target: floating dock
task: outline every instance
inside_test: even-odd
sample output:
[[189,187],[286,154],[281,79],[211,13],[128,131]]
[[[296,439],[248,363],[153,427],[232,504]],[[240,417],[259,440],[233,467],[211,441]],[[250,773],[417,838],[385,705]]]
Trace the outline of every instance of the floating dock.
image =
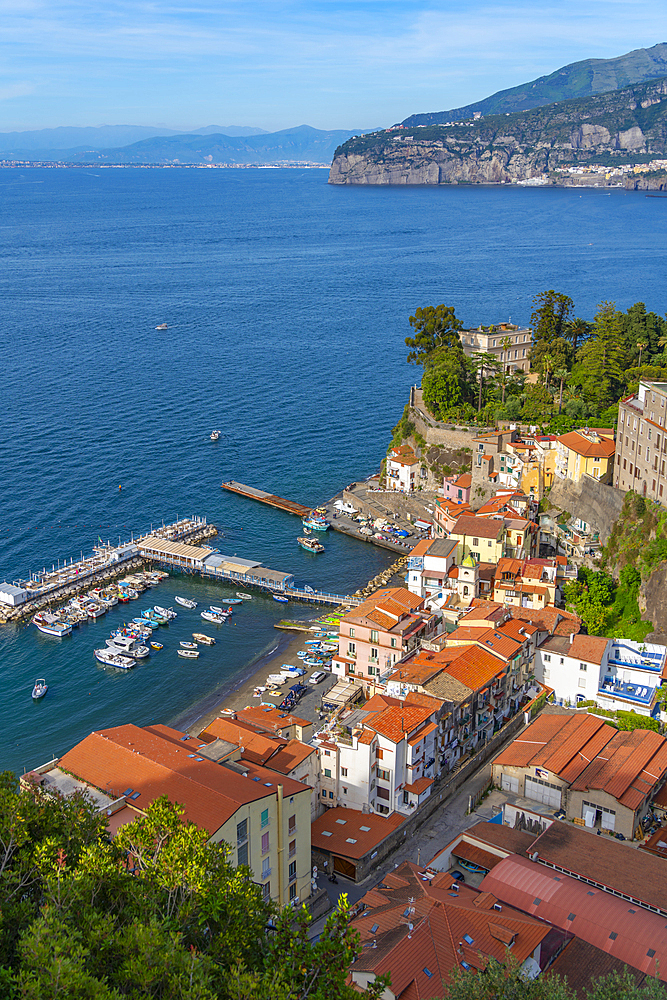
[[243,484],[235,481],[231,481],[222,483],[222,488],[242,496],[259,501],[275,508],[283,510],[288,513],[301,517],[308,516],[311,512],[312,508],[303,505],[277,496],[264,491]]

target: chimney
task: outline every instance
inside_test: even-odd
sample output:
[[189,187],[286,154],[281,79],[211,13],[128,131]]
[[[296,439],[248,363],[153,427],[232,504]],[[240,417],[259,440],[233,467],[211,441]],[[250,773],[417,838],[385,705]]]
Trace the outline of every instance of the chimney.
[[569,639],[570,645],[572,645],[574,638],[575,633],[573,631],[570,635]]

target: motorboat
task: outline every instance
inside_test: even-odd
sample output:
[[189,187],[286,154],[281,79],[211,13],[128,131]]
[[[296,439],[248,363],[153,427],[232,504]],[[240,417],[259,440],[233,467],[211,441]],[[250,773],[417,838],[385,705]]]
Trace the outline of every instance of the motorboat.
[[87,616],[91,618],[96,619],[100,617],[106,613],[107,609],[103,604],[93,604],[88,605],[86,609]]
[[149,655],[149,650],[147,646],[140,643],[136,637],[128,635],[116,635],[106,640],[106,645],[112,652],[129,656],[136,658],[143,658]]
[[212,613],[225,616],[228,616],[232,613],[230,608],[225,609],[221,607],[213,606],[209,606],[209,609]]
[[199,651],[190,649],[178,649],[177,652],[178,655],[184,658],[189,658],[193,659],[199,657]]
[[237,605],[242,603],[242,598],[228,598],[227,601],[228,605]]
[[193,638],[196,642],[201,643],[207,645],[213,645],[216,643],[216,639],[201,633],[192,633]]
[[329,522],[321,518],[317,518],[307,517],[302,520],[304,527],[316,531],[327,531],[330,526]]
[[48,686],[44,678],[38,678],[35,682],[32,692],[32,697],[34,700],[38,700],[44,697],[48,690]]
[[197,644],[193,642],[187,641],[181,641],[180,646],[185,649],[195,649],[197,648]]
[[155,327],[155,330],[159,331],[168,329],[168,327],[167,323],[161,323]]
[[164,625],[168,624],[169,619],[165,616],[157,613],[153,608],[144,611],[142,614],[148,621],[155,621],[159,625]]
[[164,617],[170,621],[175,619],[177,617],[177,613],[173,609],[169,608],[164,608],[159,606],[155,606],[154,611],[158,614]]
[[113,666],[119,669],[132,669],[136,664],[136,660],[132,657],[115,653],[111,649],[107,648],[94,650],[94,655],[96,659],[104,665]]
[[197,602],[183,597],[175,596],[174,601],[180,605],[189,609],[195,609],[197,606]]
[[220,437],[221,432],[218,430],[213,430],[210,435],[210,439],[213,441],[217,441]]
[[226,616],[216,614],[210,611],[205,611],[200,613],[202,618],[207,621],[217,624],[223,624],[226,620]]
[[307,551],[315,553],[320,553],[325,551],[324,547],[315,537],[298,537],[297,541],[300,547]]
[[240,599],[241,600],[252,600],[252,595],[246,594],[242,592],[236,592],[236,597]]
[[287,603],[289,602],[289,598],[285,596],[278,594],[273,593],[275,594],[272,594],[273,600],[282,603]]

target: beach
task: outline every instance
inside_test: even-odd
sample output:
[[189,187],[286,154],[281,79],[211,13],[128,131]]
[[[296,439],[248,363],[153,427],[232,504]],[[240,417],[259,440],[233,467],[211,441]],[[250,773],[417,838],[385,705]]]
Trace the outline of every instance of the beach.
[[[296,653],[304,648],[304,641],[313,636],[305,631],[293,632],[280,632],[277,636],[277,644],[270,650],[262,654],[249,665],[242,678],[211,705],[198,705],[198,716],[189,722],[185,728],[192,735],[198,735],[225,709],[240,710],[247,706],[258,707],[262,699],[252,696],[256,686],[262,686],[270,673],[279,673],[284,663],[297,666],[302,664]],[[319,720],[319,707],[322,694],[334,683],[335,678],[329,677],[319,685],[311,686],[298,705],[294,714],[313,722]],[[263,700],[278,705],[289,689],[288,683],[279,688],[280,696],[271,698],[263,696]],[[307,683],[309,676],[319,668],[307,668],[307,674],[299,680]]]

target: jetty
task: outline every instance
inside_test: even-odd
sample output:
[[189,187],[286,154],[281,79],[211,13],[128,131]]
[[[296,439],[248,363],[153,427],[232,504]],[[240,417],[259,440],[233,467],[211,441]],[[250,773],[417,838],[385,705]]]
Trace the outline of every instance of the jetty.
[[239,495],[253,499],[266,504],[272,507],[286,511],[288,513],[301,517],[305,517],[311,513],[312,508],[306,506],[280,497],[259,489],[254,488],[235,481],[222,482],[222,488]]

